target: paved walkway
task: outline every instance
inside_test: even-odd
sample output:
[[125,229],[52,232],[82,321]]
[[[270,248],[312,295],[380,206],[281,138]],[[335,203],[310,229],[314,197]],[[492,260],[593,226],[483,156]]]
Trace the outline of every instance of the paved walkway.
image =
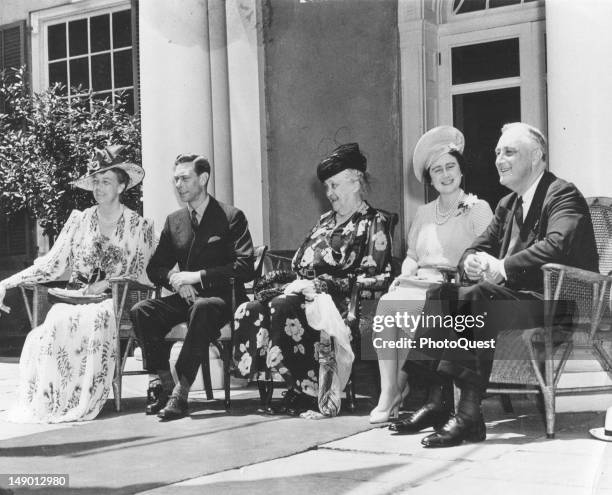
[[[426,450],[419,445],[421,435],[394,437],[384,428],[377,428],[321,445],[306,451],[263,462],[243,462],[231,469],[148,490],[135,488],[132,492],[150,495],[171,494],[231,494],[235,493],[296,495],[304,493],[365,494],[387,494],[391,493],[472,495],[476,493],[567,494],[612,495],[612,444],[593,440],[588,433],[589,428],[603,425],[603,413],[568,413],[559,415],[557,439],[545,439],[542,421],[530,400],[515,402],[515,414],[503,414],[496,397],[485,400],[488,438],[486,442],[439,450]],[[25,438],[56,429],[80,427],[73,425],[13,425],[0,421],[0,440]],[[17,374],[17,361],[5,361],[0,363],[0,395],[3,399],[1,409],[12,402]],[[126,378],[125,392],[128,397],[141,395],[145,387],[146,376]],[[130,424],[136,412],[113,418],[114,422]],[[11,458],[0,460],[0,473],[10,472]],[[164,469],[164,454],[160,452],[158,465],[150,469]],[[101,493],[85,489],[55,493]],[[300,435],[300,421],[295,419],[295,434]],[[142,485],[133,485],[145,487],[146,471],[142,471]],[[238,437],[235,449],[242,448]],[[237,390],[235,396],[245,392]]]

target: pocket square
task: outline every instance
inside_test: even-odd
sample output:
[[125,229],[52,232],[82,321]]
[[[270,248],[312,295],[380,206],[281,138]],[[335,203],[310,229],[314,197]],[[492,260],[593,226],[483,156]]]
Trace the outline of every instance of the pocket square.
[[208,244],[213,243],[221,240],[221,237],[212,235],[214,236],[209,237],[207,241]]

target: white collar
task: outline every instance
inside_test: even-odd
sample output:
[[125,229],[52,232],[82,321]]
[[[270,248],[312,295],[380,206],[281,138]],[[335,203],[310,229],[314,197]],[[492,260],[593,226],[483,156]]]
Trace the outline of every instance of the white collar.
[[538,185],[544,175],[543,171],[536,179],[523,195],[521,195],[523,208],[523,220],[525,220],[529,211],[532,202]]
[[195,209],[188,205],[188,209],[191,216],[191,212],[195,210],[198,221],[202,221],[201,220],[208,205],[210,201],[210,195],[207,195],[205,200],[196,208]]

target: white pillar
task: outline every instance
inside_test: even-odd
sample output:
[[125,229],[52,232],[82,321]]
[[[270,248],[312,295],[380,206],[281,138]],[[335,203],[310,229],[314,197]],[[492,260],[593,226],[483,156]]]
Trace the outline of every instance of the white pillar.
[[226,0],[227,28],[227,42],[232,148],[234,204],[245,212],[255,244],[269,243],[269,196],[268,192],[264,81],[260,2],[256,0]]
[[550,166],[551,171],[561,177],[576,184],[585,196],[612,196],[612,167],[607,163],[610,139],[610,116],[612,112],[612,98],[610,94],[612,87],[612,31],[609,26],[612,15],[612,2],[607,0],[553,0],[546,2],[547,59],[548,77],[548,122]]
[[208,23],[210,54],[211,93],[213,140],[213,152],[212,161],[214,165],[214,181],[216,197],[222,201],[233,204],[233,181],[231,143],[229,90],[228,73],[226,26],[226,17],[225,0],[208,0]]
[[[180,207],[171,181],[173,160],[180,153],[192,152],[202,154],[213,160],[212,116],[207,0],[147,0],[139,3],[139,29],[141,93],[142,143],[142,160],[146,173],[143,189],[144,215],[155,220],[156,230],[160,231],[167,214]],[[214,182],[210,180],[209,191],[214,194]]]

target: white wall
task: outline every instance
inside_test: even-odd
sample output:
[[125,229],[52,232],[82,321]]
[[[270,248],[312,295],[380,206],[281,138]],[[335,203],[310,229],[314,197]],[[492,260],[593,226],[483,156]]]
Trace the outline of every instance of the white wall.
[[609,25],[612,18],[612,0],[549,0],[546,5],[548,88],[548,122],[550,165],[551,171],[564,179],[574,182],[586,196],[612,196],[612,167],[609,162],[611,137],[610,120],[612,113],[612,30]]

